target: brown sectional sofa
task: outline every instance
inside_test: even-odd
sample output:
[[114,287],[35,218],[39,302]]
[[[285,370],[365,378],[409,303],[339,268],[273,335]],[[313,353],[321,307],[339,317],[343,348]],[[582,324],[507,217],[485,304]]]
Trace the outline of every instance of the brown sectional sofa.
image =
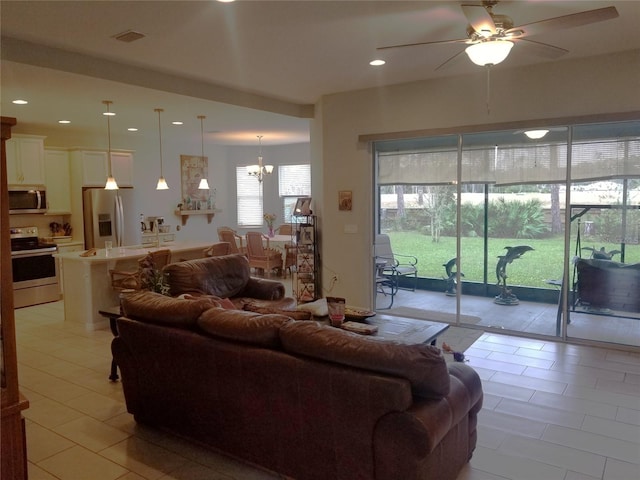
[[465,364],[446,364],[440,350],[428,345],[401,345],[354,334],[312,321],[295,321],[284,315],[264,315],[253,312],[218,308],[212,299],[183,300],[143,291],[127,297],[123,302],[125,317],[118,319],[119,336],[113,339],[112,352],[121,370],[123,387],[128,411],[141,423],[152,425],[290,478],[302,480],[344,480],[371,479],[382,480],[455,479],[476,446],[476,420],[483,398],[480,379],[474,370]]
[[258,307],[267,307],[285,309],[291,309],[296,306],[296,300],[290,297],[285,297],[284,285],[280,282],[272,280],[251,277],[248,259],[243,255],[236,254],[214,257],[210,257],[168,264],[163,270],[170,288],[170,296],[178,296],[186,294],[197,296],[208,295],[231,299],[236,307],[241,308],[248,304]]

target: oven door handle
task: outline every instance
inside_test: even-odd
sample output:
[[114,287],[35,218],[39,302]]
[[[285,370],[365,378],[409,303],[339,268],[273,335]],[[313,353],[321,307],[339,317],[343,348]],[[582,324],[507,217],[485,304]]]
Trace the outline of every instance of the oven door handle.
[[14,258],[37,257],[35,256],[50,256],[56,253],[56,250],[39,251],[27,250],[22,251],[11,252],[11,257]]

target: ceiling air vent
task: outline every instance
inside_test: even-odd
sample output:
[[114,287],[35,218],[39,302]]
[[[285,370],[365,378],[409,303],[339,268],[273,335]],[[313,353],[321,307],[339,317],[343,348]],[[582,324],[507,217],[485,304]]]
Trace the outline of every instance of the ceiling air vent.
[[131,30],[129,30],[118,34],[113,37],[117,40],[128,43],[138,40],[146,36],[142,33]]

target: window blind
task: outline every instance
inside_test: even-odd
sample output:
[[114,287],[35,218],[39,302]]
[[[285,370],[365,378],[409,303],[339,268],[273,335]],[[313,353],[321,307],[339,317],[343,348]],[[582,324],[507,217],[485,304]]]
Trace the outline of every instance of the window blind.
[[263,193],[262,183],[257,181],[256,177],[248,175],[245,166],[237,166],[236,171],[237,197],[237,216],[238,226],[262,226],[263,222]]

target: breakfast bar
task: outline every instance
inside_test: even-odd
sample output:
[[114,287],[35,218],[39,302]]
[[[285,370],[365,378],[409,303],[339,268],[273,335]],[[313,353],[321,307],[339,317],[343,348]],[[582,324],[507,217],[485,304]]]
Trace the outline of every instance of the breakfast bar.
[[166,248],[171,250],[173,262],[204,257],[203,251],[212,244],[201,242],[177,241],[162,244],[158,247],[149,247],[138,245],[112,248],[108,251],[104,249],[97,249],[95,255],[81,256],[84,252],[75,252],[60,253],[53,255],[62,262],[62,279],[64,295],[64,301],[65,321],[83,324],[87,330],[108,329],[108,320],[99,314],[99,310],[119,305],[118,292],[112,288],[109,271],[113,269],[135,271],[138,267],[137,261],[153,251]]

